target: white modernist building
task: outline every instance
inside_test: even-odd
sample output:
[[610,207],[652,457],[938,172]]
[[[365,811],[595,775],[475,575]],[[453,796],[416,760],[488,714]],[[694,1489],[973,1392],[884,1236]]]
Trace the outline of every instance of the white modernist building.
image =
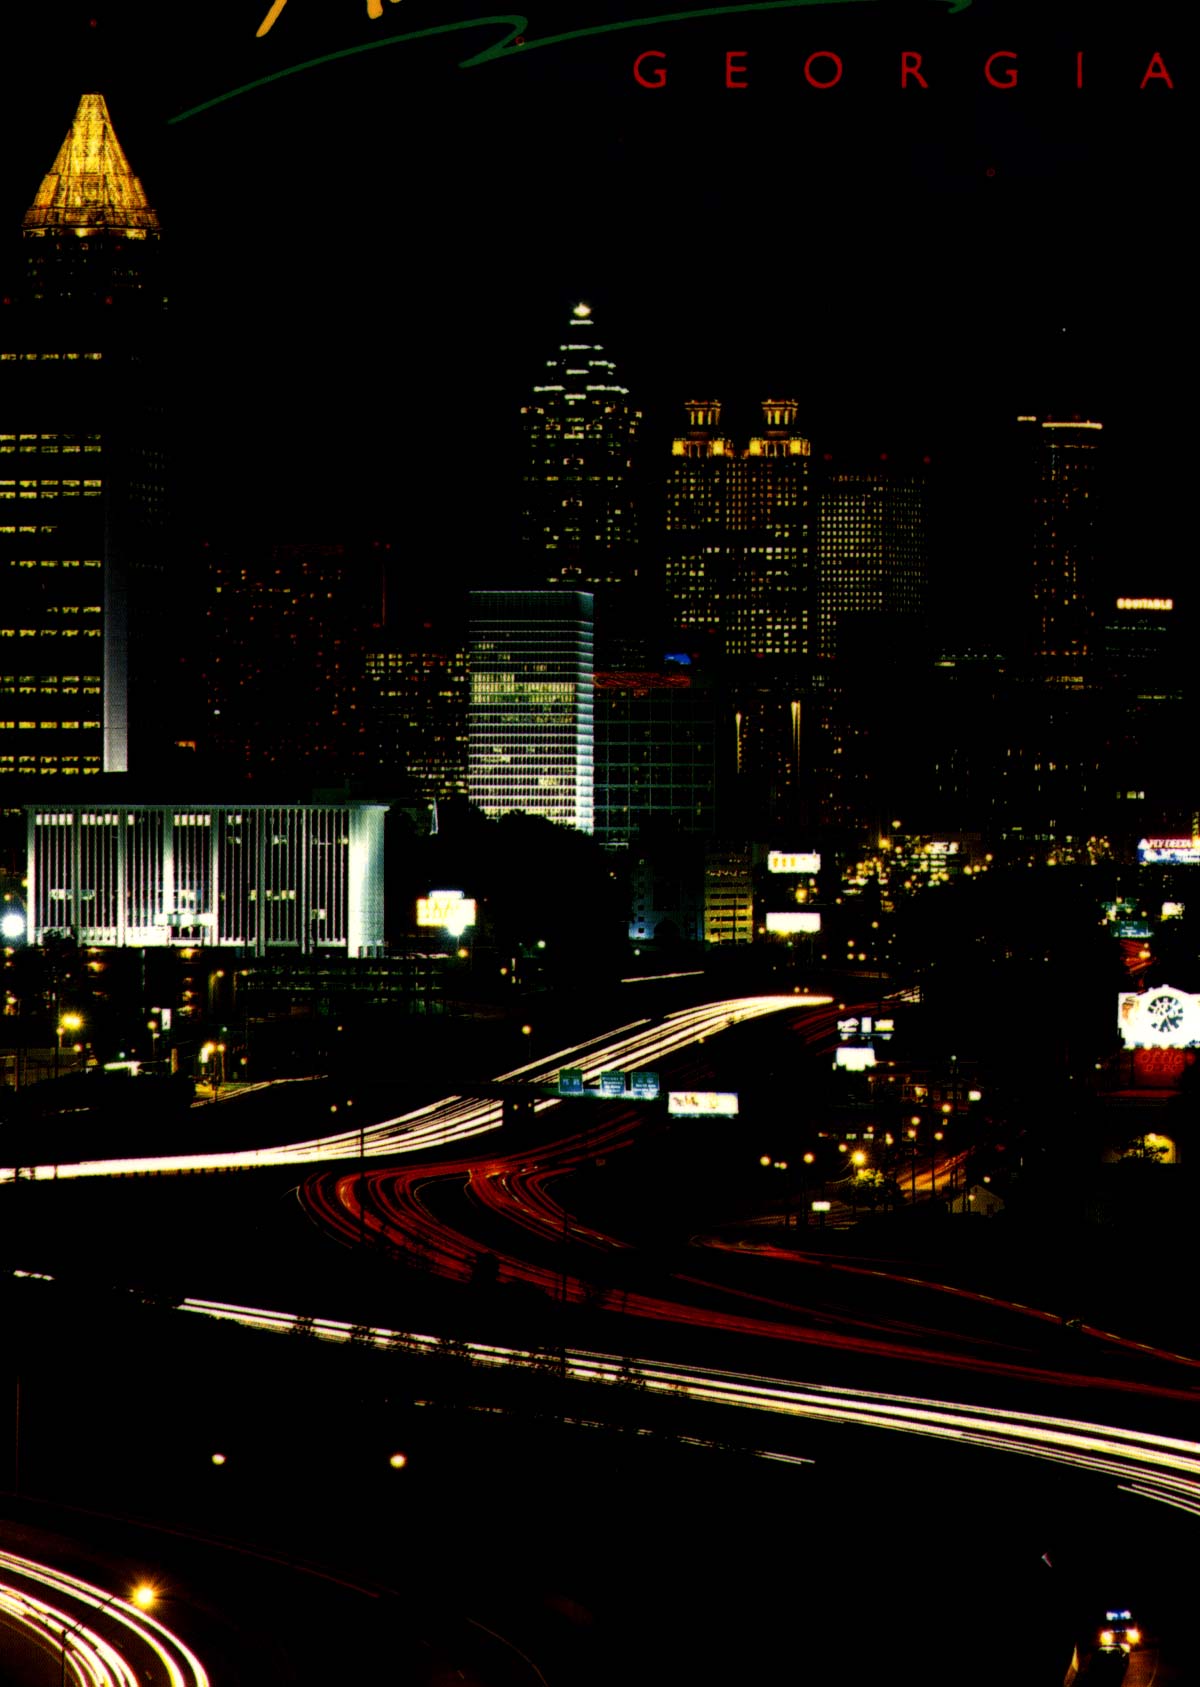
[[327,805],[142,805],[48,806],[28,808],[27,887],[28,941],[39,944],[48,933],[71,933],[84,946],[205,945],[238,948],[258,957],[279,949],[308,953],[333,949],[354,957],[379,954],[384,942],[383,852],[385,805],[352,802]]

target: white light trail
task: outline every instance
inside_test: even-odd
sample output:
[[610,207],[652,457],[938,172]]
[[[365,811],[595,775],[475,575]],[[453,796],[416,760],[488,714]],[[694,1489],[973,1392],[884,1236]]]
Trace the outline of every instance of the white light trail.
[[[0,1550],[0,1619],[18,1624],[63,1659],[78,1687],[140,1687],[147,1663],[156,1658],[169,1687],[210,1687],[210,1679],[199,1659],[173,1632],[142,1608],[65,1572],[11,1552]],[[79,1606],[94,1620],[100,1616],[129,1632],[119,1647],[99,1635],[76,1613]],[[66,1608],[51,1599],[68,1602]]]
[[[567,1349],[564,1375],[575,1380],[617,1385],[628,1379],[630,1364],[646,1391],[752,1411],[921,1436],[1052,1461],[1116,1479],[1123,1489],[1160,1503],[1200,1514],[1200,1443],[1103,1423],[823,1384],[806,1384],[669,1362],[619,1358]],[[377,1346],[432,1352],[439,1346],[436,1337],[380,1328],[364,1331],[346,1322],[327,1319],[299,1320],[297,1315],[189,1298],[182,1310],[275,1332],[307,1329],[320,1339],[349,1343],[353,1336]],[[544,1364],[544,1356],[489,1344],[465,1343],[471,1362],[491,1366]],[[761,1457],[780,1457],[773,1448],[758,1448]]]
[[[209,1171],[279,1165],[309,1165],[332,1160],[387,1157],[455,1143],[500,1128],[503,1116],[502,1101],[451,1096],[388,1120],[281,1146],[219,1153],[121,1158],[21,1168],[21,1178],[34,1180]],[[596,1077],[603,1069],[643,1067],[731,1027],[776,1012],[829,1005],[833,997],[768,995],[726,999],[674,1012],[658,1024],[643,1018],[500,1075],[496,1083],[548,1084],[564,1064],[583,1068],[585,1079]],[[16,1180],[16,1168],[0,1168],[0,1184]],[[556,1098],[542,1098],[535,1102],[537,1112],[560,1104]]]

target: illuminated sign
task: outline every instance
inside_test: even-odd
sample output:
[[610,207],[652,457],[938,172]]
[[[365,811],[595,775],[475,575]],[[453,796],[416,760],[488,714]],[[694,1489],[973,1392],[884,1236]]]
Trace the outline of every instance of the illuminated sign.
[[601,1072],[599,1080],[599,1093],[604,1098],[623,1097],[625,1093],[625,1074],[623,1070],[609,1070]]
[[668,1092],[668,1112],[670,1116],[687,1117],[720,1116],[736,1116],[739,1110],[737,1093],[688,1091],[690,1092]]
[[563,1096],[583,1095],[584,1091],[584,1076],[582,1068],[574,1069],[561,1069],[558,1076],[558,1095]]
[[861,1070],[876,1065],[876,1057],[874,1048],[870,1046],[859,1047],[841,1046],[835,1052],[835,1067],[851,1070]]
[[1132,919],[1116,920],[1114,927],[1117,938],[1148,940],[1152,934],[1152,926],[1148,920]]
[[782,934],[792,934],[797,933],[814,934],[821,930],[821,917],[819,912],[809,911],[781,911],[767,913],[765,917],[765,925],[767,933]]
[[1115,601],[1117,610],[1136,611],[1153,611],[1168,612],[1173,610],[1173,600],[1169,598],[1142,598],[1120,597]]
[[1183,917],[1185,909],[1185,904],[1175,901],[1164,901],[1161,906],[1161,918],[1164,920]]
[[837,1023],[840,1037],[843,1041],[865,1037],[877,1037],[883,1040],[889,1040],[894,1033],[895,1023],[893,1018],[863,1015],[840,1018]]
[[1200,862],[1200,839],[1189,837],[1151,838],[1140,840],[1136,848],[1140,864],[1170,864],[1189,865]]
[[815,874],[821,870],[821,857],[819,853],[787,853],[773,850],[768,853],[767,868],[769,872],[779,874]]
[[457,890],[437,890],[417,900],[417,926],[443,928],[452,935],[457,936],[476,923],[476,901],[465,898],[463,891]]
[[1200,1046],[1200,996],[1163,986],[1138,993],[1124,992],[1118,995],[1118,1027],[1125,1047],[1134,1049],[1151,1048],[1183,1048]]
[[658,1098],[660,1091],[659,1076],[656,1072],[641,1070],[632,1072],[630,1082],[632,1096],[638,1099],[653,1100]]

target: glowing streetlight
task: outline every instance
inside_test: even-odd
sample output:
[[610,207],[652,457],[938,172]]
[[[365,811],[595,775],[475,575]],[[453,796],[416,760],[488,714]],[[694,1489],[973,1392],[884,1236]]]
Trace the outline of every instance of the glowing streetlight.
[[199,1054],[200,1065],[207,1067],[210,1061],[212,1062],[209,1074],[209,1081],[212,1086],[214,1103],[217,1099],[219,1088],[224,1076],[224,1057],[226,1050],[226,1044],[209,1041],[203,1045]]
[[82,1028],[84,1021],[81,1014],[74,1012],[66,1012],[60,1016],[57,1026],[57,1038],[55,1048],[55,1076],[58,1076],[58,1068],[63,1046],[63,1036],[67,1033],[75,1034]]

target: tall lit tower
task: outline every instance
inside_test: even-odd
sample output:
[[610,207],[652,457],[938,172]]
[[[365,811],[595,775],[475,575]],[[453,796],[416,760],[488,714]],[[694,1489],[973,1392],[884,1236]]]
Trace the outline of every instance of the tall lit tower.
[[790,398],[763,400],[761,427],[741,446],[722,427],[720,403],[712,398],[687,402],[688,432],[673,439],[666,488],[663,590],[665,612],[675,638],[719,678],[725,716],[717,734],[732,781],[726,805],[728,816],[750,812],[792,823],[801,794],[802,721],[815,651],[815,554],[810,440],[797,428],[798,402]]
[[636,575],[637,532],[632,483],[633,453],[642,414],[630,404],[628,389],[618,383],[615,366],[597,342],[590,306],[581,302],[572,309],[565,341],[546,365],[543,379],[534,387],[532,401],[522,407],[525,448],[522,508],[522,534],[525,570],[532,581],[590,588],[627,584]]
[[671,623],[683,639],[697,639],[727,666],[765,661],[792,677],[805,669],[814,647],[815,575],[810,478],[811,444],[796,426],[796,400],[764,400],[762,428],[741,448],[721,429],[721,404],[714,400],[688,401],[689,432],[674,439],[667,482],[665,591]]
[[826,823],[837,828],[876,827],[875,815],[898,799],[902,769],[913,767],[912,745],[922,742],[918,701],[925,670],[928,554],[926,460],[907,461],[886,453],[869,460],[821,460],[818,501],[818,640],[821,680],[816,780],[819,809]]
[[497,591],[470,594],[470,694],[468,728],[468,795],[490,817],[516,809],[591,833],[593,829],[594,771],[592,595],[567,591]]
[[1102,459],[1102,423],[1075,418],[1067,421],[1018,417],[1023,454],[1023,509],[1026,525],[1022,535],[1025,601],[1027,606],[1025,649],[1036,678],[1077,689],[1087,682],[1086,668],[1094,646],[1092,629],[1097,603],[1098,490]]
[[886,623],[894,642],[926,612],[928,556],[924,465],[905,464],[884,454],[868,466],[823,462],[819,498],[819,653],[824,660],[846,655],[857,635]]
[[84,94],[67,135],[23,222],[23,273],[0,312],[0,578],[0,775],[68,775],[129,770],[131,646],[154,654],[168,644],[159,625],[152,639],[138,618],[163,562],[164,483],[163,429],[155,408],[146,359],[163,302],[158,273],[159,221],[115,136],[104,97]]

